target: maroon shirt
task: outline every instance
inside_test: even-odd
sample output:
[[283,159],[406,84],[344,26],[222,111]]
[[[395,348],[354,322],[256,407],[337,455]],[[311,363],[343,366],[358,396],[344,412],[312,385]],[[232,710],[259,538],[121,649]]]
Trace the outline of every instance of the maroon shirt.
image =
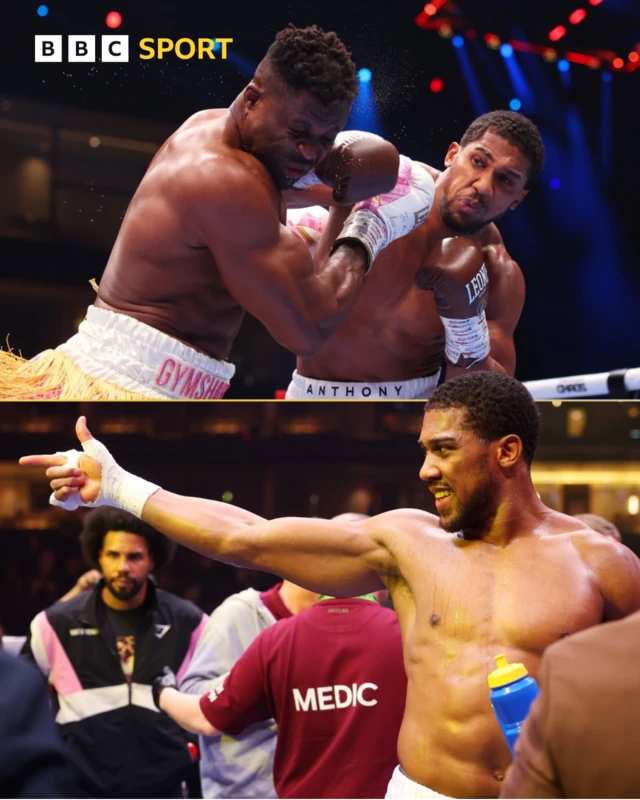
[[280,798],[383,798],[397,760],[397,741],[406,700],[406,684],[399,627],[395,613],[368,600],[354,599],[328,599],[260,633],[234,666],[221,688],[201,697],[200,706],[206,718],[216,729],[234,736],[256,721],[273,718],[279,723],[274,765],[274,784]]
[[283,601],[280,595],[280,589],[282,586],[282,581],[264,592],[260,593],[261,600],[277,621],[294,616],[288,608]]

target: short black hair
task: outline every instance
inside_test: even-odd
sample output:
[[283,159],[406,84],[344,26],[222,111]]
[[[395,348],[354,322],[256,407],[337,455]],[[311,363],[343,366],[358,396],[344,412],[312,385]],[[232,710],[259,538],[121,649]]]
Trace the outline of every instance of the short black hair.
[[425,406],[425,413],[435,410],[454,408],[465,409],[464,427],[471,430],[481,440],[490,442],[511,434],[517,435],[522,441],[524,458],[527,464],[531,464],[539,441],[540,425],[540,415],[534,399],[524,386],[514,378],[501,372],[472,372],[449,380],[437,388]]
[[531,165],[527,179],[526,187],[538,176],[544,166],[545,156],[545,149],[540,132],[535,124],[523,114],[507,110],[496,110],[485,114],[475,119],[466,130],[460,142],[461,148],[479,139],[487,132],[495,133],[503,138],[516,148],[527,158]]
[[327,106],[347,102],[351,105],[357,94],[357,83],[355,65],[344,45],[335,32],[325,32],[315,24],[302,29],[291,24],[284,29],[278,32],[267,52],[264,60],[283,81],[292,88],[298,90],[307,90]]
[[83,527],[80,537],[82,552],[85,558],[92,566],[99,567],[98,558],[106,534],[110,531],[120,531],[145,537],[149,551],[154,560],[156,570],[160,569],[170,561],[178,546],[169,539],[144,522],[128,512],[120,509],[105,506],[93,510],[86,515],[83,522]]

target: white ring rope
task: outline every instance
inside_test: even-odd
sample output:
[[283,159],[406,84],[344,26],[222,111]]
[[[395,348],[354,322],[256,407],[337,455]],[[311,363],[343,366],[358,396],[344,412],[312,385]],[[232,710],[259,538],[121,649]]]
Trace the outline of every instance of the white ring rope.
[[[593,374],[554,378],[524,382],[524,385],[535,399],[544,399],[548,400],[580,398],[594,396],[607,396],[611,393],[618,395],[640,390],[640,367]],[[612,393],[612,385],[615,380],[616,391]]]

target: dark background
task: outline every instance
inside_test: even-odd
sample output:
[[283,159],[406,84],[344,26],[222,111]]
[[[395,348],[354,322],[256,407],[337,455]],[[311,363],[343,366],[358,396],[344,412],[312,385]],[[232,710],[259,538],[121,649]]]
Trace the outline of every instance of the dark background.
[[[277,30],[290,22],[336,29],[351,50],[357,66],[373,70],[372,88],[381,130],[407,155],[440,167],[448,146],[482,109],[505,108],[516,94],[509,81],[506,59],[483,42],[485,32],[545,45],[554,26],[565,23],[569,33],[556,45],[560,58],[566,50],[605,55],[600,70],[574,64],[563,78],[556,65],[535,54],[514,54],[526,84],[522,110],[540,126],[547,148],[547,166],[538,185],[522,207],[499,223],[508,248],[523,269],[527,283],[527,302],[516,336],[520,380],[612,370],[640,364],[637,312],[640,302],[637,233],[640,137],[636,120],[640,70],[629,71],[628,55],[640,42],[640,4],[632,0],[606,0],[597,6],[565,0],[520,3],[497,1],[447,3],[433,19],[448,19],[455,32],[477,31],[460,52],[434,30],[420,29],[415,22],[422,3],[349,0],[214,3],[182,2],[82,2],[51,0],[47,18],[36,16],[37,1],[17,4],[4,12],[1,39],[0,97],[12,107],[0,111],[0,169],[7,220],[0,243],[0,334],[12,333],[12,343],[28,356],[69,336],[93,295],[86,282],[100,276],[126,206],[153,153],[86,145],[91,133],[159,143],[196,110],[228,105],[243,87]],[[229,396],[273,396],[273,390],[285,387],[295,359],[275,344],[256,321],[248,320],[230,356],[239,369]],[[35,33],[120,33],[130,35],[129,64],[34,64],[33,39]],[[57,212],[48,217],[11,207],[16,190],[13,171],[21,158],[36,149],[52,169]],[[221,36],[234,38],[228,61],[181,61],[171,54],[162,61],[139,61],[137,41],[144,36],[190,37]],[[77,131],[83,142],[63,141],[56,160],[50,144],[24,129],[3,131],[2,124],[14,120]],[[466,59],[482,98],[473,100],[460,60]],[[103,22],[111,9],[123,13],[123,26],[111,32]],[[572,27],[566,17],[581,4],[588,12],[586,20]],[[428,87],[435,76],[444,79],[445,90],[435,95]],[[613,55],[624,58],[623,71],[610,70]],[[561,190],[550,189],[551,178],[561,179]],[[602,82],[603,72],[612,72],[612,82]]]
[[[20,455],[53,452],[75,446],[74,425],[79,414],[86,414],[91,432],[105,443],[122,467],[179,494],[228,501],[267,518],[292,516],[328,518],[347,511],[374,514],[404,506],[434,511],[432,496],[417,476],[423,458],[417,444],[423,417],[423,403],[273,403],[40,403],[4,404],[0,423],[0,623],[8,634],[25,634],[30,619],[68,590],[85,569],[77,542],[83,511],[69,512],[48,505],[49,486],[42,469],[18,467]],[[640,402],[539,403],[544,426],[533,472],[536,488],[546,505],[568,514],[596,512],[618,525],[626,544],[640,556],[640,514],[628,514],[628,495],[640,493]],[[160,585],[196,602],[208,613],[229,595],[248,586],[265,589],[277,579],[271,575],[222,565],[180,546],[175,560],[158,576]],[[553,483],[536,469],[592,470],[592,477],[557,478]],[[604,473],[616,470],[619,478],[607,480]]]

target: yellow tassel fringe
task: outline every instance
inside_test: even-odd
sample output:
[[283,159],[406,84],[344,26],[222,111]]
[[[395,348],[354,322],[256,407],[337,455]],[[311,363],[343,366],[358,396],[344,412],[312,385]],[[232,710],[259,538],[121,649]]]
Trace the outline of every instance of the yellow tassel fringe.
[[138,393],[126,390],[110,382],[90,376],[83,372],[63,353],[53,350],[47,350],[37,356],[35,360],[28,361],[10,352],[0,350],[0,400],[59,400],[82,401],[107,400],[150,400],[150,398]]

